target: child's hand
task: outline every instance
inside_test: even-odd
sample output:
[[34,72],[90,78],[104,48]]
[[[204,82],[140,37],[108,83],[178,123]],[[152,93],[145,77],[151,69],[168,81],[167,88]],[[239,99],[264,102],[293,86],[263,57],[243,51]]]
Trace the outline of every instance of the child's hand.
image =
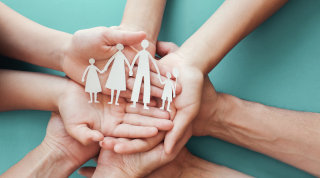
[[85,91],[83,87],[71,81],[70,80],[64,90],[64,94],[59,99],[59,110],[67,131],[70,135],[85,145],[93,141],[102,141],[105,136],[131,138],[145,138],[155,136],[158,132],[158,130],[170,130],[173,126],[172,122],[169,119],[168,113],[157,108],[150,107],[148,111],[144,110],[142,106],[137,105],[137,108],[131,108],[129,103],[126,102],[123,98],[119,98],[119,106],[107,104],[110,99],[111,98],[104,95],[97,95],[101,103],[95,104],[88,104],[89,96]]

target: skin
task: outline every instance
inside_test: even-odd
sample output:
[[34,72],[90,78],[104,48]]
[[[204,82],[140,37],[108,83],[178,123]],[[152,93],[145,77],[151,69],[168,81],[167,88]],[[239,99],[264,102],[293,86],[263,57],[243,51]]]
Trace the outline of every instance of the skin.
[[[127,46],[137,44],[147,37],[145,32],[139,31],[131,31],[118,27],[97,27],[89,29],[80,30],[72,34],[67,33],[48,28],[34,22],[24,17],[0,2],[0,24],[2,28],[0,30],[0,54],[34,64],[64,72],[67,76],[81,85],[86,85],[81,80],[82,75],[88,65],[88,60],[93,57],[96,61],[96,66],[101,70],[106,63],[106,60],[110,58],[116,51],[115,45],[118,43],[125,45],[125,55],[131,59],[136,54],[137,50]],[[151,87],[151,95],[161,97],[161,87]],[[122,97],[130,98],[131,94],[130,90],[134,86],[129,82],[127,85],[129,90],[121,93]],[[104,86],[108,76],[108,73],[101,76],[102,86]],[[103,87],[103,93],[110,95],[110,91]],[[153,54],[156,48],[153,47]]]
[[[21,109],[33,109],[40,110],[55,111],[60,113],[66,129],[69,134],[83,144],[87,145],[94,141],[102,141],[104,136],[135,138],[143,138],[156,136],[158,130],[168,130],[172,128],[172,123],[169,119],[169,114],[157,108],[150,108],[151,112],[147,112],[140,106],[136,108],[130,108],[128,103],[122,97],[120,101],[120,106],[106,104],[110,98],[102,95],[98,96],[100,103],[88,104],[89,96],[85,92],[83,87],[70,80],[64,78],[42,74],[27,72],[4,70],[0,70],[0,83],[6,83],[6,85],[0,85],[1,98],[7,101],[0,104],[1,111]],[[32,77],[32,85],[29,84]]]
[[[184,131],[188,128],[199,111],[201,100],[201,93],[204,80],[208,72],[213,69],[232,48],[242,39],[269,17],[285,4],[288,0],[258,0],[253,2],[249,0],[227,0],[221,6],[189,39],[184,42],[180,49],[163,57],[160,63],[164,68],[160,70],[163,77],[166,72],[172,72],[173,67],[178,68],[180,74],[179,83],[183,89],[180,95],[179,93],[174,102],[177,112],[174,121],[174,128],[166,134],[165,141],[165,149],[168,154],[172,151],[180,138],[183,137]],[[141,4],[146,4],[151,2],[133,0],[128,2],[125,10],[123,22],[129,23],[131,27],[141,26],[146,29],[149,24],[142,22],[152,22],[150,28],[158,32],[160,27],[163,13],[162,6],[159,9],[152,17],[149,17],[147,8],[154,9],[149,5],[144,7],[135,5],[132,3]],[[153,21],[147,21],[142,19],[144,18],[152,18]],[[153,85],[160,87],[163,85],[159,82]],[[162,0],[162,5],[166,2]],[[140,30],[142,28],[133,28]]]
[[76,170],[76,169],[98,153],[99,149],[99,144],[92,144],[84,146],[67,134],[62,121],[58,114],[53,113],[51,118],[48,124],[46,136],[45,137],[41,144],[28,154],[20,161],[3,174],[1,177],[9,177],[13,178],[28,177],[67,177]]

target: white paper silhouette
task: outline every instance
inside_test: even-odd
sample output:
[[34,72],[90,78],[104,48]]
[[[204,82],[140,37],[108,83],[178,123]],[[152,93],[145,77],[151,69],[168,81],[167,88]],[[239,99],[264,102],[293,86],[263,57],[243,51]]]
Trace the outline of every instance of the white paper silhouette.
[[162,99],[162,107],[161,105],[160,109],[164,109],[165,105],[165,101],[167,100],[168,101],[167,105],[167,109],[166,110],[170,112],[170,103],[171,103],[173,98],[175,98],[176,94],[175,92],[176,88],[177,78],[179,73],[178,72],[175,68],[173,71],[174,76],[176,79],[175,85],[174,85],[172,80],[171,79],[171,75],[168,71],[166,75],[167,77],[167,79],[163,82],[160,83],[164,84],[164,87],[161,99]]
[[134,86],[132,92],[131,101],[134,103],[130,106],[132,107],[136,107],[136,102],[138,102],[142,80],[143,78],[144,84],[143,101],[144,105],[144,109],[149,109],[146,104],[150,103],[150,75],[149,58],[155,67],[158,74],[158,76],[161,83],[160,73],[157,65],[155,60],[151,55],[146,49],[149,45],[149,43],[146,39],[141,42],[141,45],[143,49],[136,54],[138,55],[135,56],[131,65],[129,75],[132,76],[133,72],[132,73],[133,66],[138,58],[139,58],[137,73],[135,79]]
[[82,77],[82,82],[85,82],[85,77],[87,73],[87,75],[85,88],[85,92],[88,92],[90,95],[90,99],[89,103],[92,103],[93,101],[92,95],[94,94],[94,101],[95,103],[99,103],[99,101],[97,101],[97,93],[102,91],[99,79],[97,72],[101,72],[100,73],[102,72],[94,65],[95,61],[92,57],[89,61],[90,64],[85,70]]
[[110,64],[113,62],[113,64],[106,83],[105,87],[111,90],[111,101],[107,103],[109,104],[113,104],[114,90],[117,90],[115,105],[119,105],[118,100],[121,91],[125,91],[126,89],[125,64],[124,63],[125,61],[128,67],[129,67],[130,71],[132,70],[128,60],[122,52],[123,48],[125,47],[121,44],[117,44],[116,47],[119,51],[116,53],[110,58],[102,71],[102,73],[106,72]]

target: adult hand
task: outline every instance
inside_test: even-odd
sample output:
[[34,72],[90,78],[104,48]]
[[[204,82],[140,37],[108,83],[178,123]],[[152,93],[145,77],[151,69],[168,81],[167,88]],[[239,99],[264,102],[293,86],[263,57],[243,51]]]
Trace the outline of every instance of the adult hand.
[[131,108],[129,103],[127,103],[125,99],[119,97],[119,106],[107,104],[110,99],[110,96],[97,95],[101,103],[88,104],[89,94],[85,92],[83,87],[71,81],[68,81],[64,89],[64,93],[59,97],[58,104],[59,110],[67,131],[70,135],[85,145],[93,141],[102,141],[105,136],[132,138],[143,138],[155,136],[159,130],[170,130],[173,125],[169,118],[168,113],[157,108],[150,107],[150,110],[144,110],[141,105],[137,105],[137,108]]
[[65,161],[69,161],[74,165],[75,169],[76,169],[90,159],[97,155],[100,148],[98,144],[96,143],[89,144],[85,146],[83,145],[73,138],[67,133],[61,118],[61,116],[55,113],[52,113],[52,115],[48,124],[47,128],[47,132],[42,144],[45,145],[57,153],[61,153],[64,160]]
[[[156,169],[169,162],[173,160],[178,154],[183,147],[185,143],[191,135],[191,129],[186,131],[186,135],[182,138],[181,143],[177,144],[176,148],[173,152],[169,154],[164,151],[164,145],[160,144],[151,150],[147,152],[138,153],[134,154],[117,154],[112,151],[101,149],[99,157],[97,167],[94,173],[93,177],[106,177],[107,174],[109,178],[110,177],[143,177],[149,174]],[[81,168],[80,173],[89,177],[91,176],[95,168]]]
[[172,43],[162,42],[158,42],[157,48],[159,55],[165,55],[159,62],[164,65],[168,67],[167,71],[171,73],[173,68],[177,68],[179,71],[179,81],[182,88],[182,92],[175,97],[174,103],[177,113],[173,121],[174,125],[173,129],[169,131],[166,135],[164,143],[166,152],[168,153],[172,152],[172,151],[179,140],[184,134],[186,129],[191,126],[191,123],[198,113],[200,107],[201,99],[201,95],[203,84],[204,76],[202,72],[197,68],[189,64],[184,58],[183,54],[178,53],[173,51],[178,48]]

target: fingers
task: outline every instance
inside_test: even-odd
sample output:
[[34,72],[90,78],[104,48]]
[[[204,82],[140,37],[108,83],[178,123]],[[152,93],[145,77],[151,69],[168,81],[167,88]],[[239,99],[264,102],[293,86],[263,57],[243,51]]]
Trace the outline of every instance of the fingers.
[[[143,109],[144,106],[142,104],[138,104],[137,103],[136,108],[130,107],[130,105],[127,105],[126,108],[126,113],[135,114],[144,115],[142,116],[147,116],[159,119],[169,119],[170,117],[169,113],[166,111],[162,110],[158,108],[153,107],[149,107],[149,110]],[[157,101],[153,101],[155,102]],[[156,104],[158,103],[154,103]]]
[[119,43],[123,44],[124,45],[132,45],[140,42],[144,39],[146,38],[146,33],[142,31],[138,32],[125,31],[121,30],[117,30],[109,28],[106,30],[105,34],[104,34],[107,45],[115,45]]
[[80,125],[72,126],[69,128],[67,128],[67,132],[74,138],[84,145],[88,145],[93,142],[96,141],[102,141],[104,137],[103,138],[103,134],[96,130],[91,130],[86,124],[82,124]]
[[187,121],[191,121],[190,116],[191,116],[188,112],[184,112],[178,111],[176,116],[173,122],[174,122],[174,126],[172,130],[171,130],[166,134],[164,144],[165,148],[165,152],[168,154],[170,154],[180,138],[182,138],[190,123],[190,122]]
[[94,167],[81,167],[78,171],[79,174],[85,177],[90,178],[92,177],[96,168]]
[[120,141],[114,146],[114,150],[116,153],[123,154],[131,154],[135,153],[148,151],[150,150],[160,143],[164,137],[165,132],[158,132],[160,133],[151,138],[143,139],[124,140]]
[[159,130],[167,131],[172,129],[173,125],[172,121],[165,119],[158,119],[150,117],[138,115],[139,114],[127,114],[124,118],[124,123],[137,126],[144,126],[155,127]]
[[155,136],[158,132],[158,129],[155,127],[138,126],[126,124],[119,124],[121,125],[117,126],[113,132],[113,136],[117,137],[128,138],[147,138]]
[[170,53],[174,52],[180,48],[175,44],[171,42],[158,41],[156,45],[156,53],[160,56],[162,57]]
[[105,137],[102,142],[101,140],[99,143],[100,147],[104,148],[102,149],[113,150],[115,145],[119,142],[117,139],[118,138],[110,137]]

